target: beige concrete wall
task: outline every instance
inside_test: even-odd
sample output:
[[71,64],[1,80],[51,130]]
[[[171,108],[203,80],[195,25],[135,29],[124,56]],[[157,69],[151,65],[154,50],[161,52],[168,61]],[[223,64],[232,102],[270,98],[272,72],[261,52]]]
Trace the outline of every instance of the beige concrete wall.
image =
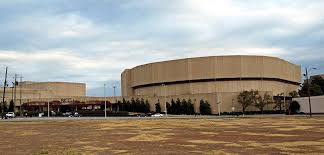
[[[323,115],[324,111],[324,96],[313,96],[312,95],[311,100],[312,113],[322,113]],[[294,98],[293,100],[297,101],[300,105],[300,112],[309,113],[309,106],[308,97],[303,97],[301,98]]]
[[39,91],[40,92],[42,96],[48,97],[55,96],[85,96],[86,88],[85,84],[81,83],[77,83],[59,82],[37,82],[39,83],[35,83],[31,84],[22,86],[24,88],[32,90]]
[[193,80],[203,79],[220,78],[242,78],[246,77],[261,78],[261,77],[268,78],[277,78],[290,81],[300,83],[300,66],[293,64],[281,59],[273,57],[259,56],[215,56],[213,57],[208,57],[192,58],[159,62],[142,65],[131,69],[131,76],[130,74],[131,82],[131,87],[133,87],[148,84],[168,82],[176,81]]
[[133,89],[129,86],[131,86],[131,70],[127,69],[126,70],[125,69],[121,75],[121,80],[122,94],[124,94],[124,96],[130,96],[134,95],[133,93]]
[[[18,86],[17,85],[16,92],[16,100],[20,100],[20,91],[21,93],[21,98],[24,99],[49,98],[54,98],[60,96],[72,96],[70,97],[77,96],[85,96],[86,90],[86,85],[83,83],[78,83],[58,82],[29,82],[29,83]],[[11,88],[6,88],[6,94],[5,96],[7,101],[11,101],[13,93],[13,89]],[[2,99],[3,93],[3,88],[4,87],[0,88],[0,95]]]
[[[216,97],[222,104],[223,111],[231,111],[232,106],[241,110],[236,100],[237,96],[241,91],[254,89],[263,92],[268,92],[272,95],[276,95],[282,93],[287,94],[290,92],[298,89],[301,76],[300,66],[291,63],[276,57],[260,56],[213,56],[209,57],[190,58],[152,63],[143,65],[127,70],[122,73],[122,95],[127,98],[143,96],[149,100],[152,108],[157,101],[163,99],[166,95],[169,102],[172,98],[183,98],[196,100],[198,103],[194,105],[199,108],[199,100],[202,98],[209,101],[212,107],[212,112],[217,114],[218,108],[216,101]],[[173,84],[161,86],[162,83],[175,81],[187,81],[189,83]],[[205,79],[214,79],[215,81],[201,82],[190,82],[190,80],[202,80]],[[216,81],[222,78],[242,78],[241,80],[236,80]],[[265,78],[272,78],[289,81],[287,82],[272,80]],[[244,78],[262,78],[258,80],[248,80]],[[150,84],[153,86],[139,87],[137,86]],[[256,110],[252,106],[246,110]],[[272,109],[273,105],[269,105],[268,109]]]
[[243,81],[234,80],[232,81],[223,81],[205,82],[201,82],[181,84],[175,84],[163,86],[157,86],[145,87],[134,89],[134,95],[158,96],[163,96],[167,93],[167,96],[175,95],[198,94],[210,93],[221,92],[240,92],[244,90],[250,90],[252,89],[262,91],[272,91],[275,95],[282,93],[289,94],[289,92],[293,91],[298,89],[298,85],[291,84],[278,81],[258,80],[249,80]]

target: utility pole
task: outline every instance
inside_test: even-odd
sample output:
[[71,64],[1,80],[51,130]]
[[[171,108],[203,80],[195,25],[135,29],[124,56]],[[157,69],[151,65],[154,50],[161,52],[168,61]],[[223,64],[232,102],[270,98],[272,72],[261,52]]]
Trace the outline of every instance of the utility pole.
[[114,92],[114,98],[115,96],[115,90],[116,86],[113,86],[113,91],[114,89],[113,94]]
[[309,83],[308,72],[312,69],[316,70],[315,69],[317,68],[312,68],[308,70],[307,66],[306,68],[305,66],[305,74],[304,75],[306,76],[307,90],[308,97],[309,103],[309,113],[311,118],[312,116],[311,104],[310,91],[309,87],[310,87]]
[[22,82],[22,78],[24,77],[20,76],[20,82],[19,86],[20,90],[19,88],[20,92],[19,91],[20,95],[20,116],[22,116],[22,84],[21,86]]
[[[115,103],[116,104],[117,100],[116,102],[115,91],[116,86],[113,86],[113,92]],[[113,108],[112,107],[112,103],[111,106],[111,112]]]
[[164,103],[165,113],[165,114],[167,118],[167,108],[166,103],[167,105],[166,98],[166,85],[164,84],[161,85],[164,87],[164,97],[165,105]]
[[49,118],[50,117],[49,106],[50,102],[48,98],[47,107],[47,117]]
[[309,112],[311,118],[312,116],[311,105],[310,94],[309,83],[308,74],[308,70],[306,66],[305,70],[306,76],[307,87],[307,91],[309,103]]
[[15,111],[16,101],[16,93],[17,79],[17,74],[15,74],[14,79],[14,101],[13,99],[14,106],[13,113]]
[[[11,93],[12,97],[11,95],[11,101],[14,102],[14,86],[10,87],[11,89]],[[10,103],[9,102],[9,104],[10,104]]]
[[286,96],[285,91],[285,89],[283,93],[284,104],[283,105],[285,109],[286,107],[286,101],[285,94]]
[[117,113],[119,110],[119,105],[117,105],[117,101],[115,92],[116,86],[113,86],[113,91],[115,103],[117,106]]
[[221,116],[221,101],[220,103],[219,98],[216,93],[216,103],[218,106],[218,115]]
[[8,67],[6,67],[5,76],[4,87],[3,96],[3,100],[1,108],[2,109],[2,113],[4,113],[4,108],[5,98],[5,94],[7,83],[7,73]]
[[104,108],[105,114],[105,119],[107,116],[107,111],[106,98],[106,84],[104,84],[104,101],[105,107],[104,105],[105,110]]

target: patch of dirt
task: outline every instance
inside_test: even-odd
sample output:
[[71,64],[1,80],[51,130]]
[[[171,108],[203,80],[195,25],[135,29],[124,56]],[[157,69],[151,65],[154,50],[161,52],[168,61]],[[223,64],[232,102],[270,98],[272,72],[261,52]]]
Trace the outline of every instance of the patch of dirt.
[[2,154],[10,155],[23,154],[61,154],[65,155],[110,154],[248,154],[324,154],[324,117],[307,118],[303,117],[279,117],[277,118],[235,118],[213,119],[154,119],[150,120],[146,119],[104,120],[73,120],[49,121],[27,122],[0,122],[0,149]]

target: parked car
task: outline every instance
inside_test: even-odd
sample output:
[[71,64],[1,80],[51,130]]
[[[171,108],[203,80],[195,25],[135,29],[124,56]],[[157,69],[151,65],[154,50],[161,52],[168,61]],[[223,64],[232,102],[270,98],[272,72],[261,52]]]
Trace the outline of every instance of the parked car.
[[43,117],[45,114],[42,112],[38,114],[38,117]]
[[151,115],[151,117],[163,117],[163,114],[158,113],[154,113],[156,114]]
[[81,115],[77,112],[73,112],[75,113],[70,113],[72,114],[67,117],[81,117]]
[[55,111],[51,111],[51,116],[56,116],[56,112]]
[[144,113],[137,115],[139,117],[149,117]]
[[13,112],[8,112],[6,115],[7,118],[15,118],[15,113]]
[[73,116],[74,117],[81,117],[81,115],[77,112],[75,112]]
[[64,116],[68,116],[68,117],[72,115],[72,112],[66,112],[61,114]]

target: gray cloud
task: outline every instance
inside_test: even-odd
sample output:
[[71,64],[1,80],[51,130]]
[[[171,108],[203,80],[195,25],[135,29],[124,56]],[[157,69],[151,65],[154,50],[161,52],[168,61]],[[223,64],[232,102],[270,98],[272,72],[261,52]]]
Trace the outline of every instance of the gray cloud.
[[[290,0],[270,1],[238,1],[222,0],[218,1],[210,0],[199,1],[191,0],[161,0],[156,1],[144,0],[140,2],[133,0],[123,0],[117,1],[111,0],[96,2],[89,0],[80,1],[18,0],[0,1],[0,67],[9,66],[11,74],[15,72],[23,75],[26,80],[55,81],[67,81],[86,82],[89,90],[88,95],[99,95],[103,83],[117,84],[120,79],[120,74],[123,69],[130,68],[140,64],[157,61],[195,56],[234,54],[252,54],[278,56],[303,66],[315,66],[320,69],[313,73],[324,73],[324,46],[323,42],[324,32],[323,1]],[[0,69],[0,74],[4,74],[4,69]]]

